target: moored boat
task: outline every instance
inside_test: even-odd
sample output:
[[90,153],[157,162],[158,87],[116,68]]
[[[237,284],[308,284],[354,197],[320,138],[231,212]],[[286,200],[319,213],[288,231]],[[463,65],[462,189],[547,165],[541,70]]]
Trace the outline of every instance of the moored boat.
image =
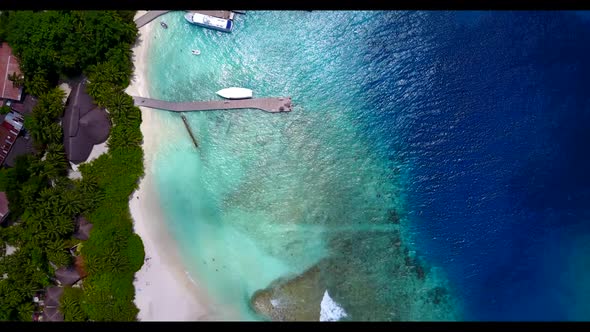
[[188,13],[183,16],[189,23],[203,27],[212,29],[224,32],[231,32],[234,23],[230,20],[215,17],[198,13]]
[[231,88],[227,88],[217,91],[216,93],[220,96],[226,99],[245,99],[252,98],[253,94],[252,95],[252,90],[245,88],[233,87],[229,87]]

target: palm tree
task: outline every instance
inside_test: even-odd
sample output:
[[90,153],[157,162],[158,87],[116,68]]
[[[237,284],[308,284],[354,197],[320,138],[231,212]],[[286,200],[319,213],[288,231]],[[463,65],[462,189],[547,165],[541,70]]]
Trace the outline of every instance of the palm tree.
[[133,128],[125,126],[114,126],[110,135],[108,143],[109,148],[126,147],[132,147],[140,145],[143,138],[141,132]]
[[52,143],[48,145],[46,150],[49,155],[49,153],[59,155],[65,158],[65,153],[63,144],[59,143]]
[[44,168],[45,170],[44,163],[39,158],[35,158],[31,163],[29,169],[31,173],[32,176],[44,177]]
[[1,284],[0,282],[0,294],[2,294],[2,302],[4,302],[6,306],[10,308],[14,308],[18,306],[18,304],[22,301],[22,297],[19,291],[11,286],[15,286],[14,285],[10,285],[6,282],[2,282]]
[[46,73],[42,70],[38,70],[30,80],[25,81],[25,88],[30,95],[36,96],[40,96],[49,89],[49,84],[45,77],[46,77]]
[[97,81],[92,81],[88,84],[87,88],[89,95],[92,96],[97,104],[102,107],[107,107],[109,102],[112,91],[112,85],[108,83]]
[[20,321],[31,321],[34,310],[34,305],[31,300],[31,302],[25,302],[18,306],[18,317]]
[[61,142],[63,135],[62,129],[60,125],[59,124],[54,122],[49,125],[44,132],[46,138],[47,138],[46,142],[49,143],[57,143]]
[[71,219],[66,217],[51,217],[53,218],[48,218],[43,221],[44,228],[43,232],[46,237],[52,241],[56,241],[64,236],[73,232],[74,227],[73,223]]
[[[39,191],[39,196],[37,199],[38,204],[39,202],[39,206],[43,206],[43,202],[44,203],[48,204],[45,206],[49,206],[51,198],[55,196],[55,190],[52,188],[44,188]],[[38,213],[44,212],[46,211],[42,209]]]
[[29,181],[28,182],[22,185],[20,191],[20,193],[23,203],[24,206],[30,206],[34,204],[36,195],[38,191],[38,190],[37,186]]
[[66,174],[67,166],[67,162],[65,154],[63,150],[63,145],[56,143],[50,143],[47,148],[47,150],[44,161],[45,173],[50,179],[55,179],[62,175]]
[[12,74],[8,76],[8,78],[11,82],[12,81],[14,87],[20,87],[24,86],[24,81],[25,83],[24,77],[22,74],[20,75],[15,72],[15,73]]
[[133,121],[140,120],[141,118],[141,112],[138,107],[134,106],[133,107],[127,108],[126,117],[128,120]]
[[72,216],[77,215],[82,212],[85,206],[83,198],[85,198],[78,191],[72,190],[68,190],[63,193],[62,199],[62,203],[64,206],[64,211],[65,215]]
[[82,179],[78,183],[79,189],[84,193],[97,191],[99,189],[98,182],[94,173],[85,173]]
[[[101,271],[104,271],[104,266],[102,257],[99,256],[93,253],[87,253],[82,257],[84,257],[85,269],[89,274],[95,274]],[[92,287],[85,288],[87,292],[92,292]]]
[[64,321],[85,321],[86,317],[84,313],[81,309],[80,304],[78,300],[67,297],[63,297],[60,306],[60,310],[64,315]]
[[58,218],[59,223],[58,225],[58,229],[62,235],[63,236],[67,236],[71,235],[74,231],[74,222],[72,219],[73,216],[63,216],[65,217]]
[[110,112],[117,118],[118,118],[127,112],[124,112],[134,106],[134,102],[131,96],[121,91],[117,91],[113,95],[108,107]]
[[116,85],[120,80],[120,73],[118,69],[112,62],[108,61],[107,62],[101,63],[99,67],[102,67],[98,77],[100,77],[102,82],[114,84]]
[[50,90],[46,93],[39,97],[39,105],[43,106],[39,108],[42,110],[42,114],[46,119],[50,121],[54,121],[58,118],[62,116],[64,109],[64,104],[65,92],[57,87]]
[[25,116],[25,118],[24,125],[27,130],[35,142],[35,143],[39,143],[42,142],[42,136],[41,138],[42,131],[38,124],[37,119],[33,116]]
[[57,266],[61,267],[70,265],[72,260],[70,255],[66,251],[65,245],[63,240],[58,239],[49,243],[46,248],[46,251],[48,260],[52,262]]

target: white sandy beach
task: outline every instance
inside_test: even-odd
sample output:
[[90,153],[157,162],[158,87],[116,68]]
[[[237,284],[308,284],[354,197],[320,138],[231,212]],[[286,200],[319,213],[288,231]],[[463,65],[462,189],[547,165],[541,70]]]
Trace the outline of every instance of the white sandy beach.
[[[142,238],[146,255],[146,261],[143,266],[136,274],[135,289],[136,289],[135,304],[139,308],[138,321],[186,321],[214,319],[211,314],[211,310],[206,297],[189,278],[186,274],[176,246],[164,224],[157,194],[152,185],[152,159],[157,147],[158,136],[163,132],[162,124],[157,122],[157,115],[154,110],[142,108],[142,121],[141,128],[144,138],[143,148],[145,156],[144,162],[146,174],[141,180],[138,190],[134,193],[130,203],[130,208],[134,223],[135,232]],[[148,96],[147,86],[145,80],[145,65],[146,51],[149,46],[150,31],[156,23],[152,22],[140,29],[139,43],[133,49],[134,54],[135,74],[133,81],[126,91],[131,95]],[[139,11],[135,17],[142,15],[146,11]]]

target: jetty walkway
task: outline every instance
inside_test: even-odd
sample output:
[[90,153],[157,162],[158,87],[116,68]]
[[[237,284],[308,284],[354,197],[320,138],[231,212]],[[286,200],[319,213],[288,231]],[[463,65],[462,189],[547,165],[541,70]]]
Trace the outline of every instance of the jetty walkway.
[[158,17],[171,11],[167,10],[152,10],[147,12],[147,13],[140,17],[135,20],[135,25],[136,23],[137,28],[139,28],[145,25],[153,20]]
[[133,96],[134,102],[136,106],[160,109],[176,112],[205,111],[239,109],[259,109],[271,113],[290,112],[292,109],[292,104],[291,97],[260,98],[233,100],[221,100],[207,101],[185,102],[172,102],[159,100],[148,98]]

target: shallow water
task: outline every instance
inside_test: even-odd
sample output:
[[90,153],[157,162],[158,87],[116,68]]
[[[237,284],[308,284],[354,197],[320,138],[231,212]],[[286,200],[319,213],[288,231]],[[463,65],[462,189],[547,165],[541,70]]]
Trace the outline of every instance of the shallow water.
[[[563,13],[331,12],[251,12],[236,19],[234,33],[226,34],[189,25],[178,12],[163,17],[170,29],[155,28],[148,69],[152,97],[177,101],[216,99],[215,91],[230,86],[253,88],[255,96],[291,96],[296,106],[290,114],[269,114],[255,110],[187,113],[200,146],[196,152],[177,114],[162,114],[162,119],[178,128],[170,141],[162,142],[155,161],[156,183],[170,230],[177,240],[191,274],[204,283],[220,306],[236,306],[246,319],[259,319],[248,306],[251,296],[278,278],[298,275],[327,257],[330,263],[321,268],[330,295],[353,320],[526,319],[584,319],[586,301],[568,288],[573,282],[558,282],[566,276],[548,268],[548,262],[559,262],[561,270],[575,271],[575,285],[589,280],[581,259],[564,246],[574,225],[580,234],[588,234],[584,205],[586,177],[558,154],[542,154],[574,144],[551,136],[552,128],[572,128],[574,117],[560,115],[577,109],[579,126],[587,119],[588,99],[578,87],[582,73],[588,73],[588,46],[575,42],[588,27]],[[572,169],[581,182],[563,186],[569,179],[550,181],[546,174],[565,174]],[[568,57],[548,50],[557,44],[568,50]],[[561,310],[565,293],[573,305]],[[567,262],[556,259],[557,248],[568,258]],[[518,307],[508,294],[518,293]],[[567,191],[572,199],[561,201],[562,193]],[[553,197],[541,188],[548,183]],[[191,55],[191,49],[200,49],[201,55]],[[528,153],[527,163],[518,159]]]

